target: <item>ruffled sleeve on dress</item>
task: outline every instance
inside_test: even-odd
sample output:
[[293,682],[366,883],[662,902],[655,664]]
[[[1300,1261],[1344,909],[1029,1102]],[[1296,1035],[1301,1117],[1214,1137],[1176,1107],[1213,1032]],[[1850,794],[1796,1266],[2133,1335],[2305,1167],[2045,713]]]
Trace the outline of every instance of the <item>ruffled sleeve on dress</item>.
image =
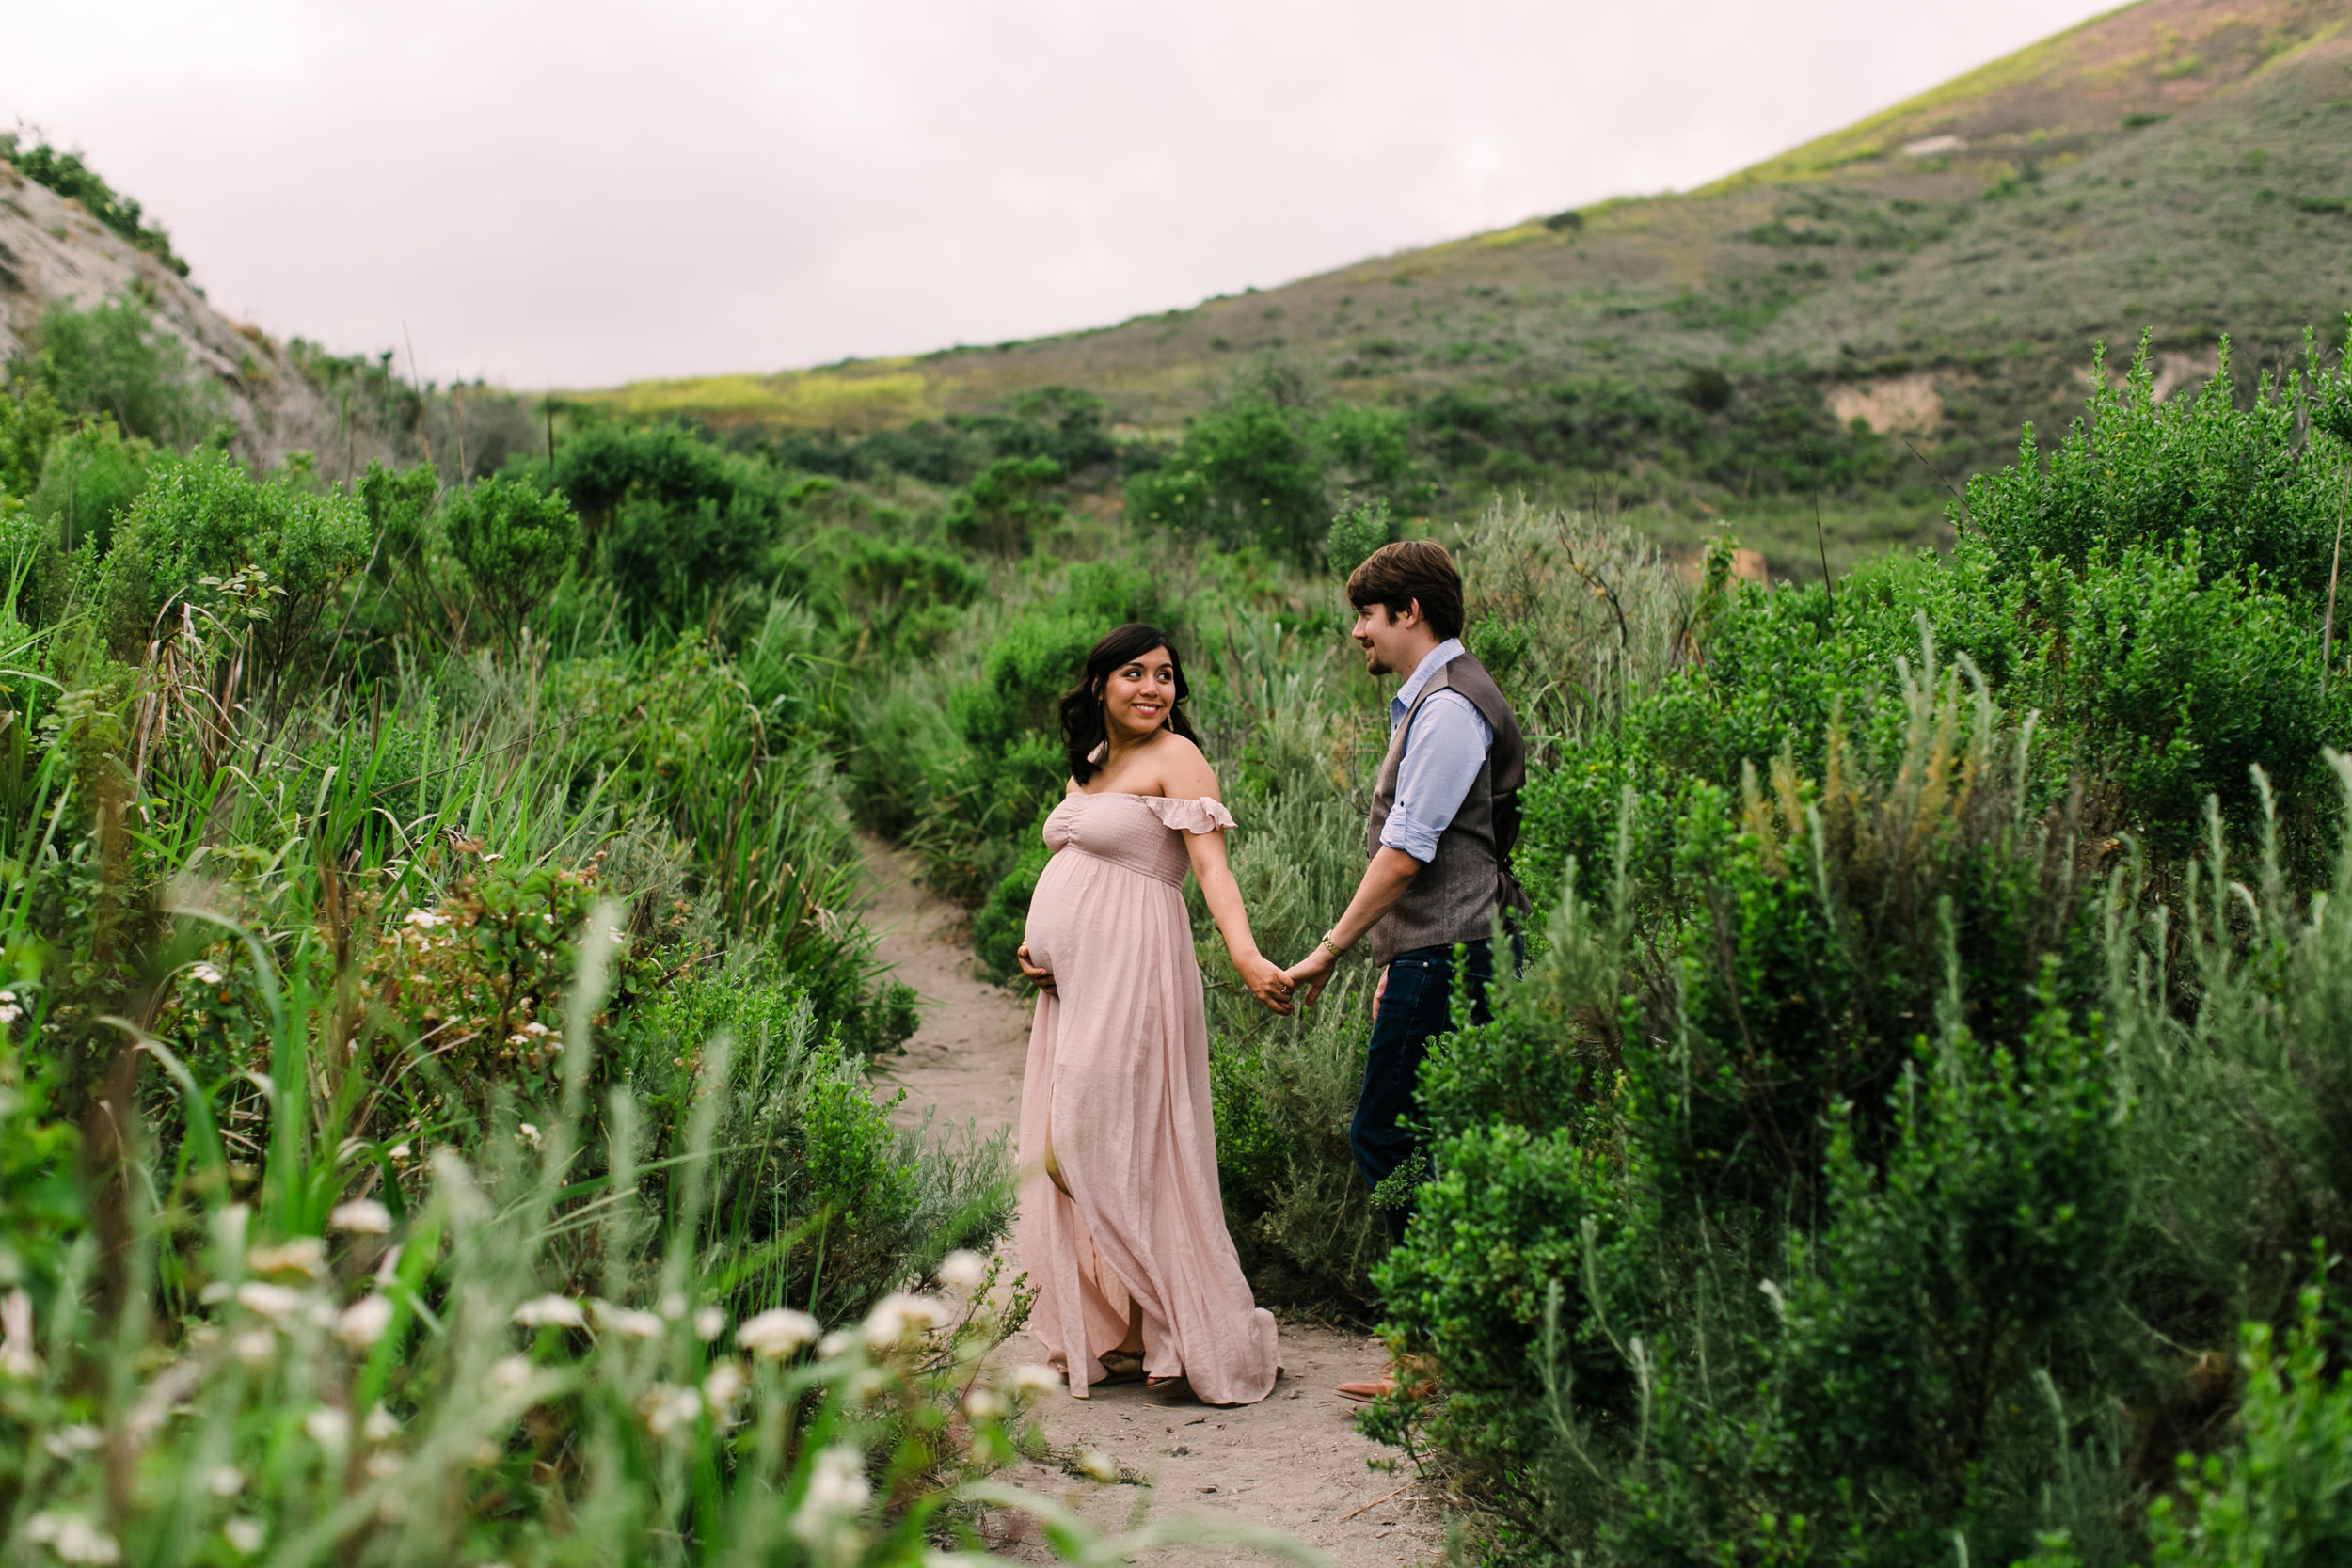
[[1211,799],[1173,799],[1159,797],[1143,797],[1143,802],[1168,829],[1200,834],[1233,829],[1238,825],[1222,803]]

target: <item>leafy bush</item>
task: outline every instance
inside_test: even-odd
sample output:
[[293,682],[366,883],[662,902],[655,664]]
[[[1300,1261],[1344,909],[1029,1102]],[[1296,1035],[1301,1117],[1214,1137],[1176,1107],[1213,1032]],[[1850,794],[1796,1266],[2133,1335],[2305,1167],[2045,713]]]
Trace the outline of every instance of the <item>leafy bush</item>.
[[119,527],[114,546],[105,557],[98,588],[114,646],[128,649],[144,644],[166,605],[181,599],[201,610],[221,602],[226,583],[244,568],[259,570],[277,602],[256,633],[256,687],[267,690],[310,651],[310,644],[343,584],[365,564],[372,542],[360,507],[346,497],[308,493],[289,483],[256,482],[224,453],[201,452],[156,461],[148,484]]
[[2352,1478],[2344,1467],[2352,1448],[2352,1381],[2328,1348],[2340,1338],[2324,1315],[2321,1288],[2312,1285],[2302,1292],[2300,1320],[2287,1332],[2283,1354],[2268,1323],[2249,1323],[2242,1333],[2240,1355],[2247,1385],[2239,1418],[2246,1433],[2242,1450],[2196,1463],[2182,1455],[2183,1496],[2156,1499],[2150,1519],[2156,1568],[2230,1568],[2257,1563],[2295,1568],[2341,1560],[2352,1545]]
[[173,252],[167,233],[158,225],[146,223],[140,202],[114,191],[76,152],[60,152],[37,133],[29,147],[19,131],[0,132],[0,158],[11,163],[24,176],[81,206],[86,212],[137,249],[154,257],[181,277],[189,275],[189,265]]
[[2023,572],[2037,555],[2081,567],[2100,546],[2116,554],[2134,545],[2164,546],[2192,533],[2200,540],[2199,562],[2207,578],[2236,573],[2314,605],[2328,593],[2337,511],[2335,467],[2352,455],[2352,443],[2304,418],[2304,404],[2344,398],[2344,366],[2324,367],[2314,345],[2307,341],[2305,365],[2294,382],[2264,383],[2247,409],[2236,405],[2226,338],[2220,345],[2220,370],[2195,397],[2159,403],[2154,399],[2152,342],[2143,337],[2123,388],[2110,388],[2105,376],[2104,347],[2094,360],[2094,386],[2086,414],[2043,464],[2029,425],[2016,465],[1968,482],[1968,529],[1987,545],[1997,574]]
[[1221,404],[1193,420],[1179,446],[1157,466],[1128,480],[1128,516],[1155,528],[1235,550],[1253,546],[1301,563],[1316,560],[1326,541],[1335,486],[1404,503],[1413,497],[1406,419],[1396,411],[1342,403],[1320,412],[1279,372],[1242,385]]
[[771,572],[783,521],[813,482],[795,480],[762,462],[725,451],[674,424],[636,429],[602,422],[580,432],[558,451],[553,479],[578,511],[603,569],[641,624],[676,626],[709,615],[740,580]]
[[893,669],[935,652],[961,622],[960,612],[979,598],[988,584],[985,575],[957,555],[840,530],[828,530],[814,539],[796,560],[803,577],[788,567],[782,580],[816,606],[850,646],[851,658],[863,657]]
[[61,548],[69,554],[86,545],[100,558],[110,549],[115,527],[146,487],[152,460],[152,448],[139,437],[124,438],[110,418],[101,417],[55,440],[31,499],[31,512],[54,532]]
[[[451,496],[443,506],[441,522],[451,554],[467,574],[498,641],[511,646],[527,621],[571,563],[579,548],[580,526],[570,505],[559,493],[543,493],[526,484],[493,476]],[[379,483],[377,493],[381,497],[389,487]]]
[[35,338],[39,351],[9,365],[10,380],[39,384],[64,411],[110,417],[124,433],[164,444],[183,445],[205,435],[215,413],[210,382],[191,372],[185,350],[176,336],[152,325],[145,303],[127,297],[80,312],[68,305],[53,305],[42,314]]
[[1048,456],[1026,458],[996,458],[950,502],[942,524],[948,538],[963,547],[993,553],[1009,559],[1026,555],[1041,532],[1060,519],[1066,510],[1050,495],[1050,487],[1063,477],[1062,466]]
[[51,445],[64,431],[68,419],[47,388],[37,381],[28,383],[13,380],[0,396],[0,492],[21,499],[30,495],[40,483]]

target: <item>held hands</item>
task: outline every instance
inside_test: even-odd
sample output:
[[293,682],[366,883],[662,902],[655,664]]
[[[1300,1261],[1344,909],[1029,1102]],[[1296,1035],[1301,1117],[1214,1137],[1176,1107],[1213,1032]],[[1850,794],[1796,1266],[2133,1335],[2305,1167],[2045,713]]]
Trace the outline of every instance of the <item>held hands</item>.
[[[1287,1015],[1292,1009],[1289,1004],[1292,983],[1284,972],[1262,956],[1254,954],[1237,964],[1242,978],[1253,994],[1273,1012]],[[1025,943],[1017,949],[1016,957],[1024,976],[1042,991],[1052,993],[1057,991],[1053,972],[1035,964],[1029,947]]]
[[1262,955],[1253,953],[1235,963],[1241,978],[1254,995],[1274,1013],[1286,1016],[1292,1012],[1291,998],[1293,984],[1291,976]]
[[1301,1006],[1311,1006],[1323,991],[1338,963],[1338,954],[1327,943],[1320,942],[1308,956],[1287,971],[1287,976],[1294,986],[1304,985],[1307,990],[1300,1000]]

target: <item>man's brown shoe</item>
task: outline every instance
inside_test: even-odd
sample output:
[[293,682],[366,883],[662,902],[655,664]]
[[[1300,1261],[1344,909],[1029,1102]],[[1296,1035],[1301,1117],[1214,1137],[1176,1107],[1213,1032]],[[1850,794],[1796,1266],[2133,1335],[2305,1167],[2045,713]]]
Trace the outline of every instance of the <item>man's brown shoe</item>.
[[1377,1379],[1343,1383],[1337,1386],[1336,1392],[1344,1398],[1362,1402],[1370,1402],[1386,1397],[1395,1391],[1397,1386],[1393,1377],[1382,1377]]

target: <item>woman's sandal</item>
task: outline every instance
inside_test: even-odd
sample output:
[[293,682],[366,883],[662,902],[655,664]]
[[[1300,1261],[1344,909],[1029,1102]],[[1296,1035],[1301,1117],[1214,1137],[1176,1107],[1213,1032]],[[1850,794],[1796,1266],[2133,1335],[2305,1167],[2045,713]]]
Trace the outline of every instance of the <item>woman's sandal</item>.
[[1098,1358],[1104,1370],[1104,1376],[1098,1381],[1098,1386],[1142,1381],[1144,1377],[1143,1357],[1139,1353],[1115,1351],[1102,1354]]

